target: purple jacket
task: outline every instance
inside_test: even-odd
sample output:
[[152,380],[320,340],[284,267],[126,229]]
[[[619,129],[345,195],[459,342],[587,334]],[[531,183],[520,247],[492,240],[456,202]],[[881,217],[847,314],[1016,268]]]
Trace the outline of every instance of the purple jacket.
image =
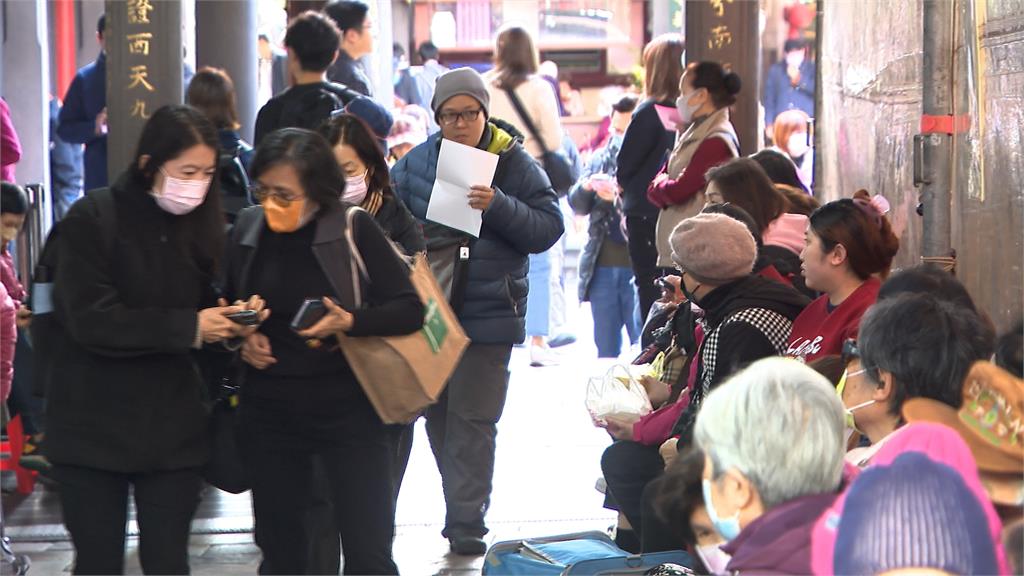
[[733,557],[726,568],[729,573],[736,572],[758,574],[811,574],[811,537],[814,526],[819,517],[827,511],[839,495],[838,492],[805,496],[789,501],[770,510],[743,529],[739,536],[721,548]]

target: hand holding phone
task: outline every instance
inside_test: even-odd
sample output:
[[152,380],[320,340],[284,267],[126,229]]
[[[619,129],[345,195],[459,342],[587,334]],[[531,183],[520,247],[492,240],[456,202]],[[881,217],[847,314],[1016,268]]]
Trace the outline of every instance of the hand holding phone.
[[291,322],[290,326],[293,331],[299,332],[310,328],[323,318],[327,313],[326,305],[319,299],[307,298],[300,307],[298,311]]
[[293,327],[299,336],[309,339],[324,339],[349,330],[353,327],[354,318],[352,314],[342,308],[331,298],[326,297],[318,301],[310,299],[305,301],[293,321]]
[[259,312],[255,310],[243,310],[235,313],[226,314],[225,317],[237,324],[244,326],[254,326],[260,324]]

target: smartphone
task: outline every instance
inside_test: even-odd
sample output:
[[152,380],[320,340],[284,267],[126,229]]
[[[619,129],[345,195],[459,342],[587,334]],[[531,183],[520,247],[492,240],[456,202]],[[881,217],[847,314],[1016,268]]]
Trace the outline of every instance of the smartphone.
[[225,315],[225,317],[238,324],[245,326],[252,326],[260,324],[258,312],[253,310],[244,310],[242,311]]
[[327,310],[321,299],[316,299],[308,298],[303,303],[291,322],[290,326],[293,331],[301,331],[310,328],[326,315]]

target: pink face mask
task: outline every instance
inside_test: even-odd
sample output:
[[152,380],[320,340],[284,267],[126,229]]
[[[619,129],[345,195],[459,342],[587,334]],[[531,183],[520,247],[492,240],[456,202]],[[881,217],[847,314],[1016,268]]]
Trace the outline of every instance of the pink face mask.
[[160,171],[164,177],[162,188],[159,193],[154,192],[154,197],[159,207],[170,214],[177,215],[184,215],[190,213],[203,203],[208,192],[213,177],[205,178],[201,180],[189,180],[174,178],[168,175],[161,167]]

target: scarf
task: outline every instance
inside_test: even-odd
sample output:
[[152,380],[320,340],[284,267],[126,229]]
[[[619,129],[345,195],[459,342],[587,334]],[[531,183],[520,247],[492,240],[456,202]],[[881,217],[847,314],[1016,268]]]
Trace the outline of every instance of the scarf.
[[383,192],[380,190],[376,190],[368,193],[361,205],[361,207],[373,216],[376,216],[383,203]]
[[676,145],[669,159],[667,167],[667,175],[673,180],[678,179],[689,164],[699,145],[707,138],[713,135],[721,134],[732,149],[736,151],[738,140],[735,130],[731,123],[728,108],[721,108],[708,116],[691,124],[678,138]]

